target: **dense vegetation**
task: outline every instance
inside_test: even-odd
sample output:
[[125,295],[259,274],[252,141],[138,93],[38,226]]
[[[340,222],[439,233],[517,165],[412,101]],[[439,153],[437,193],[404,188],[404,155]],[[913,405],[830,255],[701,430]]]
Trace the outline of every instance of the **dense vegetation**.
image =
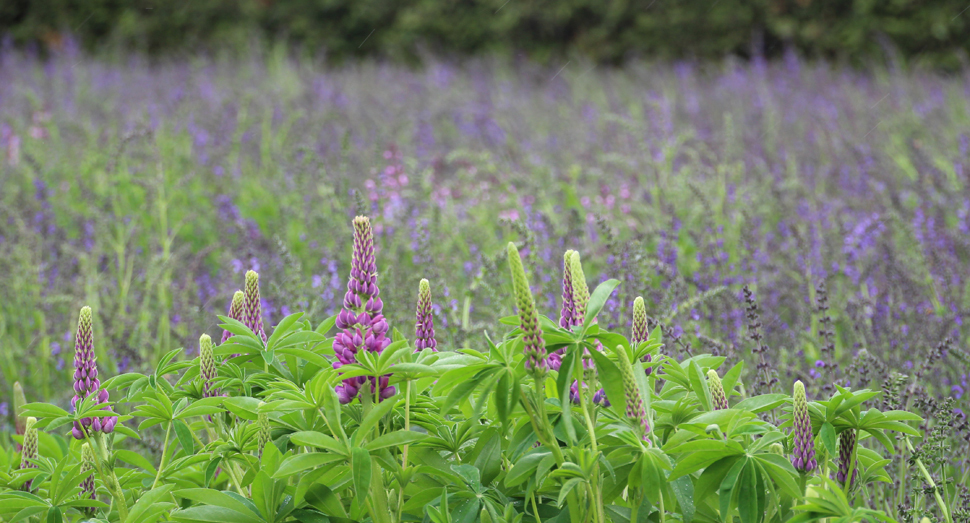
[[[572,482],[559,467],[530,469],[538,512],[570,510],[617,506],[606,518],[687,514],[674,485],[692,482],[696,517],[728,516],[735,490],[697,484],[712,464],[670,477],[689,452],[672,444],[741,446],[745,457],[736,478],[776,492],[744,514],[776,518],[797,513],[802,478],[811,493],[842,491],[851,507],[877,509],[896,519],[966,520],[970,508],[967,325],[970,302],[970,192],[966,165],[970,139],[969,78],[882,70],[860,71],[798,61],[630,66],[627,70],[476,62],[459,67],[436,60],[420,71],[370,63],[329,70],[273,52],[236,60],[146,61],[136,54],[119,62],[89,58],[69,48],[45,60],[7,48],[1,52],[0,121],[0,403],[14,433],[14,382],[20,382],[27,400],[52,402],[32,408],[39,449],[36,471],[21,472],[14,439],[3,439],[7,486],[20,487],[29,478],[40,501],[18,493],[0,504],[34,518],[55,506],[77,520],[75,488],[84,452],[68,421],[100,417],[93,401],[70,415],[78,309],[88,304],[97,342],[90,348],[119,418],[86,451],[100,499],[133,509],[142,487],[171,485],[155,502],[194,507],[189,488],[227,488],[250,499],[259,469],[251,433],[261,411],[281,459],[318,460],[301,456],[316,447],[286,438],[292,432],[319,432],[325,415],[290,410],[293,392],[329,399],[341,376],[330,367],[337,318],[351,270],[349,222],[357,215],[371,215],[380,271],[382,311],[393,346],[379,371],[391,380],[377,383],[395,403],[376,427],[388,435],[426,415],[437,437],[463,445],[438,454],[446,464],[477,466],[478,446],[497,438],[504,475],[531,450],[519,447],[531,426],[543,452],[558,446],[589,483]],[[635,369],[651,446],[617,442],[637,432],[616,394],[623,378],[572,377],[578,382],[614,383],[566,415],[559,400],[570,376],[551,369],[539,391],[522,361],[524,339],[507,318],[516,311],[506,245],[512,240],[521,253],[547,348],[584,343],[604,351],[590,366],[607,373]],[[225,314],[251,268],[262,276],[258,318],[309,347],[288,361],[218,314]],[[560,316],[565,251],[581,251],[598,323],[570,331],[540,318]],[[376,450],[373,492],[410,496],[433,481],[462,486],[456,475],[394,479],[404,455]],[[479,487],[449,491],[449,514],[473,491],[522,515],[530,485],[484,474]],[[433,291],[434,355],[410,356],[415,291],[424,277]],[[756,459],[791,458],[808,431],[815,443],[815,473],[761,477]],[[634,448],[657,456],[661,477],[631,485],[608,450]],[[350,502],[364,476],[323,481],[350,517],[373,510]],[[860,453],[860,483],[847,489],[837,473],[840,441]],[[219,342],[226,324],[240,340],[212,349],[217,373],[201,380],[202,333]],[[803,382],[811,430],[790,434],[793,382]],[[363,419],[367,393],[338,409],[348,439]],[[631,325],[639,295],[652,343],[634,345]],[[270,480],[305,511],[296,495],[305,469]],[[714,378],[721,379],[730,414],[712,412]],[[598,285],[613,278],[621,285],[593,301]],[[498,368],[522,386],[496,388]],[[346,450],[369,444],[374,433],[361,433]],[[483,372],[481,381],[454,371],[449,365]],[[421,369],[407,395],[406,369]],[[888,422],[885,438],[864,426]],[[644,385],[637,365],[655,368]],[[499,433],[478,434],[483,419]],[[509,391],[500,415],[498,390]],[[331,397],[353,399],[345,386]],[[146,420],[138,442],[129,433]]]
[[578,55],[603,63],[617,63],[635,57],[720,58],[730,55],[780,57],[787,48],[812,57],[846,58],[857,63],[911,61],[953,68],[963,64],[970,49],[970,17],[962,0],[895,0],[867,1],[821,0],[713,0],[677,2],[647,0],[602,2],[594,0],[476,0],[457,2],[434,0],[231,0],[144,2],[120,2],[116,0],[10,0],[0,4],[0,36],[7,34],[17,42],[56,47],[64,45],[64,35],[76,34],[87,47],[117,46],[159,53],[181,50],[245,51],[255,40],[287,41],[315,55],[337,60],[374,55],[413,61],[429,51],[454,55],[490,53],[525,54],[533,59],[561,63]]
[[[635,300],[630,339],[602,328],[597,318],[619,281],[610,279],[590,292],[578,251],[567,250],[563,257],[562,300],[558,320],[539,315],[518,248],[511,242],[506,251],[518,316],[502,319],[485,338],[489,350],[437,351],[430,283],[422,279],[417,298],[414,347],[397,329],[389,330],[380,291],[373,229],[368,217],[355,217],[352,265],[340,313],[315,325],[300,312],[288,315],[269,333],[263,328],[258,274],[251,270],[221,326],[225,329],[219,346],[203,333],[198,359],[179,361],[180,348],[165,355],[150,374],[126,373],[100,382],[91,309],[82,307],[75,339],[73,413],[46,403],[17,403],[23,430],[20,460],[11,446],[0,461],[0,511],[9,521],[62,520],[222,522],[432,521],[436,523],[481,521],[726,522],[896,521],[880,509],[915,503],[902,517],[936,514],[950,523],[957,491],[946,483],[956,472],[944,456],[943,442],[931,437],[925,451],[915,451],[909,437],[921,437],[915,413],[874,408],[881,392],[839,387],[827,400],[808,402],[803,382],[795,381],[793,395],[769,393],[776,381],[769,367],[760,365],[753,380],[767,392],[753,395],[743,383],[743,362],[727,369],[726,357],[703,354],[679,360],[666,355],[660,326],[650,328],[642,297]],[[149,444],[139,434],[154,426],[165,426],[158,465],[128,447]],[[898,451],[910,457],[896,467],[888,457]],[[943,478],[939,489],[924,460]],[[125,423],[139,419],[138,432]],[[109,390],[122,399],[112,404]]]

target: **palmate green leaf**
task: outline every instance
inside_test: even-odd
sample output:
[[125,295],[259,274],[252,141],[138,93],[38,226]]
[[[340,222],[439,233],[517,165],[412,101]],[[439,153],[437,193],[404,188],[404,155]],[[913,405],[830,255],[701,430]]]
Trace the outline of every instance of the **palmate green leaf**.
[[753,456],[752,459],[757,461],[764,471],[774,482],[778,486],[786,493],[794,498],[800,498],[802,494],[797,482],[798,473],[794,468],[786,457],[777,454],[769,453],[761,453]]
[[131,508],[128,515],[128,520],[134,522],[136,521],[140,522],[150,520],[147,516],[154,504],[166,498],[175,486],[171,484],[167,484],[156,487],[145,492]]
[[352,449],[352,457],[351,462],[354,487],[356,491],[356,495],[363,501],[368,496],[371,479],[372,469],[371,457],[368,450],[360,447],[356,447]]
[[208,415],[223,412],[225,409],[221,407],[224,398],[220,397],[212,397],[208,398],[203,398],[195,401],[178,411],[175,415],[175,419],[183,420],[191,417]]
[[38,420],[45,419],[51,419],[69,416],[69,413],[63,409],[54,405],[47,403],[36,402],[34,403],[28,403],[22,407],[22,415],[32,417],[38,418]]
[[345,461],[346,457],[338,454],[324,453],[306,453],[290,456],[283,460],[279,467],[272,477],[275,479],[283,479],[308,469],[315,468],[341,461]]
[[341,442],[329,436],[319,432],[309,431],[302,431],[290,434],[290,441],[297,445],[308,446],[325,449],[345,457],[349,458],[350,454],[349,449]]
[[428,435],[418,432],[400,430],[381,435],[363,446],[370,451],[378,450],[383,448],[396,447],[418,443],[428,438]]
[[745,410],[757,414],[774,409],[786,402],[790,396],[783,394],[766,394],[747,398],[732,407],[739,410]]
[[620,282],[615,279],[610,279],[597,286],[590,296],[585,314],[582,331],[584,333],[588,330],[593,320],[599,313],[605,305],[606,302],[615,289],[619,286]]
[[701,405],[705,411],[711,411],[711,401],[710,392],[706,378],[702,373],[700,368],[695,361],[691,361],[688,370],[688,375],[692,389]]
[[258,406],[263,401],[257,398],[242,396],[231,397],[223,398],[223,403],[229,412],[243,419],[250,421],[256,421],[258,417]]
[[540,463],[546,457],[552,453],[547,450],[539,450],[521,457],[512,467],[506,475],[504,483],[507,487],[514,487],[529,479]]
[[693,484],[690,477],[684,476],[674,480],[670,481],[669,485],[680,508],[682,519],[684,523],[690,523],[693,519],[696,509],[694,499],[694,493]]
[[304,314],[303,312],[296,312],[284,317],[276,327],[268,339],[266,345],[270,350],[274,349],[281,339],[302,327],[302,325],[296,323]]
[[[236,497],[224,492],[212,489],[196,488],[176,490],[174,496],[204,504],[213,509],[223,509],[206,512],[206,514],[223,514],[234,513],[237,515],[221,521],[237,521],[243,523],[259,523],[263,520],[253,509]],[[175,517],[182,514],[182,511],[174,513],[172,517],[178,520],[203,521],[219,521],[217,520],[203,519],[193,520]]]
[[173,512],[170,516],[172,520],[185,523],[264,523],[264,520],[225,507],[210,505],[203,505],[199,506],[195,506]]
[[329,367],[332,363],[321,355],[306,349],[294,347],[284,347],[276,349],[276,353],[286,356],[296,356],[322,368]]
[[190,429],[188,427],[183,420],[175,420],[173,423],[173,427],[179,442],[187,455],[191,455],[195,453],[195,442]]
[[821,427],[818,435],[829,456],[838,456],[837,441],[837,435],[834,427],[830,422],[825,422]]

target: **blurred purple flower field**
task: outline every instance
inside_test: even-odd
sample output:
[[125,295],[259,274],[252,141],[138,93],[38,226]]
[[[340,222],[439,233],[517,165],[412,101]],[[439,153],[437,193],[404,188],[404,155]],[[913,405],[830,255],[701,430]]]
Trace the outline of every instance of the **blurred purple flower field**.
[[952,395],[967,412],[967,315],[970,310],[970,184],[970,76],[884,70],[860,71],[790,58],[779,63],[645,64],[618,70],[568,64],[561,72],[528,64],[435,62],[420,71],[372,62],[331,70],[270,51],[243,62],[215,58],[152,62],[136,57],[94,59],[71,51],[44,60],[6,49],[0,53],[0,362],[4,391],[20,379],[33,396],[63,400],[60,384],[66,380],[65,351],[80,304],[90,304],[104,329],[98,362],[110,373],[141,367],[174,347],[195,355],[200,334],[221,335],[213,314],[222,314],[250,268],[261,273],[264,324],[273,325],[288,313],[305,309],[322,317],[338,313],[350,264],[352,216],[369,214],[380,254],[384,314],[391,329],[413,327],[415,291],[421,278],[430,280],[439,350],[484,346],[480,333],[513,312],[504,246],[509,239],[520,243],[540,313],[557,318],[563,251],[581,250],[591,285],[612,277],[622,281],[600,319],[628,332],[634,296],[643,295],[651,326],[662,324],[672,353],[710,352],[754,361],[742,285],[751,287],[766,349],[762,354],[774,375],[805,380],[812,392],[839,380],[855,387],[891,381],[893,371],[932,379],[935,395]]

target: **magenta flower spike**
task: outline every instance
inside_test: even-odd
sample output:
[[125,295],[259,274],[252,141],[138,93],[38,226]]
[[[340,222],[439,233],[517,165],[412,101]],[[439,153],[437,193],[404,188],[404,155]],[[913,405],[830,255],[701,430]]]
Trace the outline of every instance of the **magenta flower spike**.
[[[98,404],[106,403],[110,400],[107,390],[99,390],[101,386],[98,376],[94,346],[92,312],[90,307],[85,306],[81,309],[78,327],[76,336],[74,386],[75,394],[71,401],[72,408],[76,409],[78,404],[90,395],[96,395]],[[99,432],[109,433],[113,431],[118,419],[116,415],[106,417],[90,417],[74,423],[72,434],[76,439],[84,439],[86,433]],[[102,410],[111,410],[106,405]]]
[[[377,284],[377,271],[373,233],[369,218],[359,215],[353,221],[354,231],[353,254],[350,274],[341,312],[337,315],[336,326],[343,330],[335,338],[333,346],[338,361],[333,364],[334,369],[356,362],[357,353],[361,350],[380,353],[392,342],[387,334],[389,328],[386,320],[382,314],[383,304]],[[389,376],[383,376],[378,379],[359,377],[345,379],[335,388],[339,401],[345,404],[353,401],[366,381],[370,381],[370,391],[383,401],[396,393],[395,387],[389,386]]]
[[[244,292],[236,290],[230,302],[228,313],[228,317],[246,325],[247,323],[245,308],[246,300]],[[229,330],[224,330],[220,343],[224,343],[234,335]]]
[[793,428],[794,439],[791,460],[793,467],[800,472],[809,473],[817,469],[817,462],[815,458],[815,444],[812,430],[812,426],[807,406],[807,401],[804,384],[800,381],[796,381],[794,385]]

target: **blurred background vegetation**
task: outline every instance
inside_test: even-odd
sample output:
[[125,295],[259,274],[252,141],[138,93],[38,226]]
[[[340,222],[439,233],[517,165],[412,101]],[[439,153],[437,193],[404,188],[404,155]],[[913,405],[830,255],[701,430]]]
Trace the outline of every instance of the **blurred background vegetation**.
[[336,62],[362,56],[376,56],[414,63],[428,55],[506,54],[541,62],[575,56],[605,64],[617,64],[634,58],[693,59],[720,58],[726,55],[775,57],[791,49],[807,56],[861,63],[918,63],[955,70],[965,62],[970,43],[970,14],[965,0],[616,0],[249,0],[5,0],[0,3],[0,33],[16,44],[35,47],[41,52],[64,45],[66,34],[76,35],[88,50],[116,46],[125,50],[138,49],[155,54],[162,52],[212,50],[245,52],[254,41],[286,41],[308,53]]

